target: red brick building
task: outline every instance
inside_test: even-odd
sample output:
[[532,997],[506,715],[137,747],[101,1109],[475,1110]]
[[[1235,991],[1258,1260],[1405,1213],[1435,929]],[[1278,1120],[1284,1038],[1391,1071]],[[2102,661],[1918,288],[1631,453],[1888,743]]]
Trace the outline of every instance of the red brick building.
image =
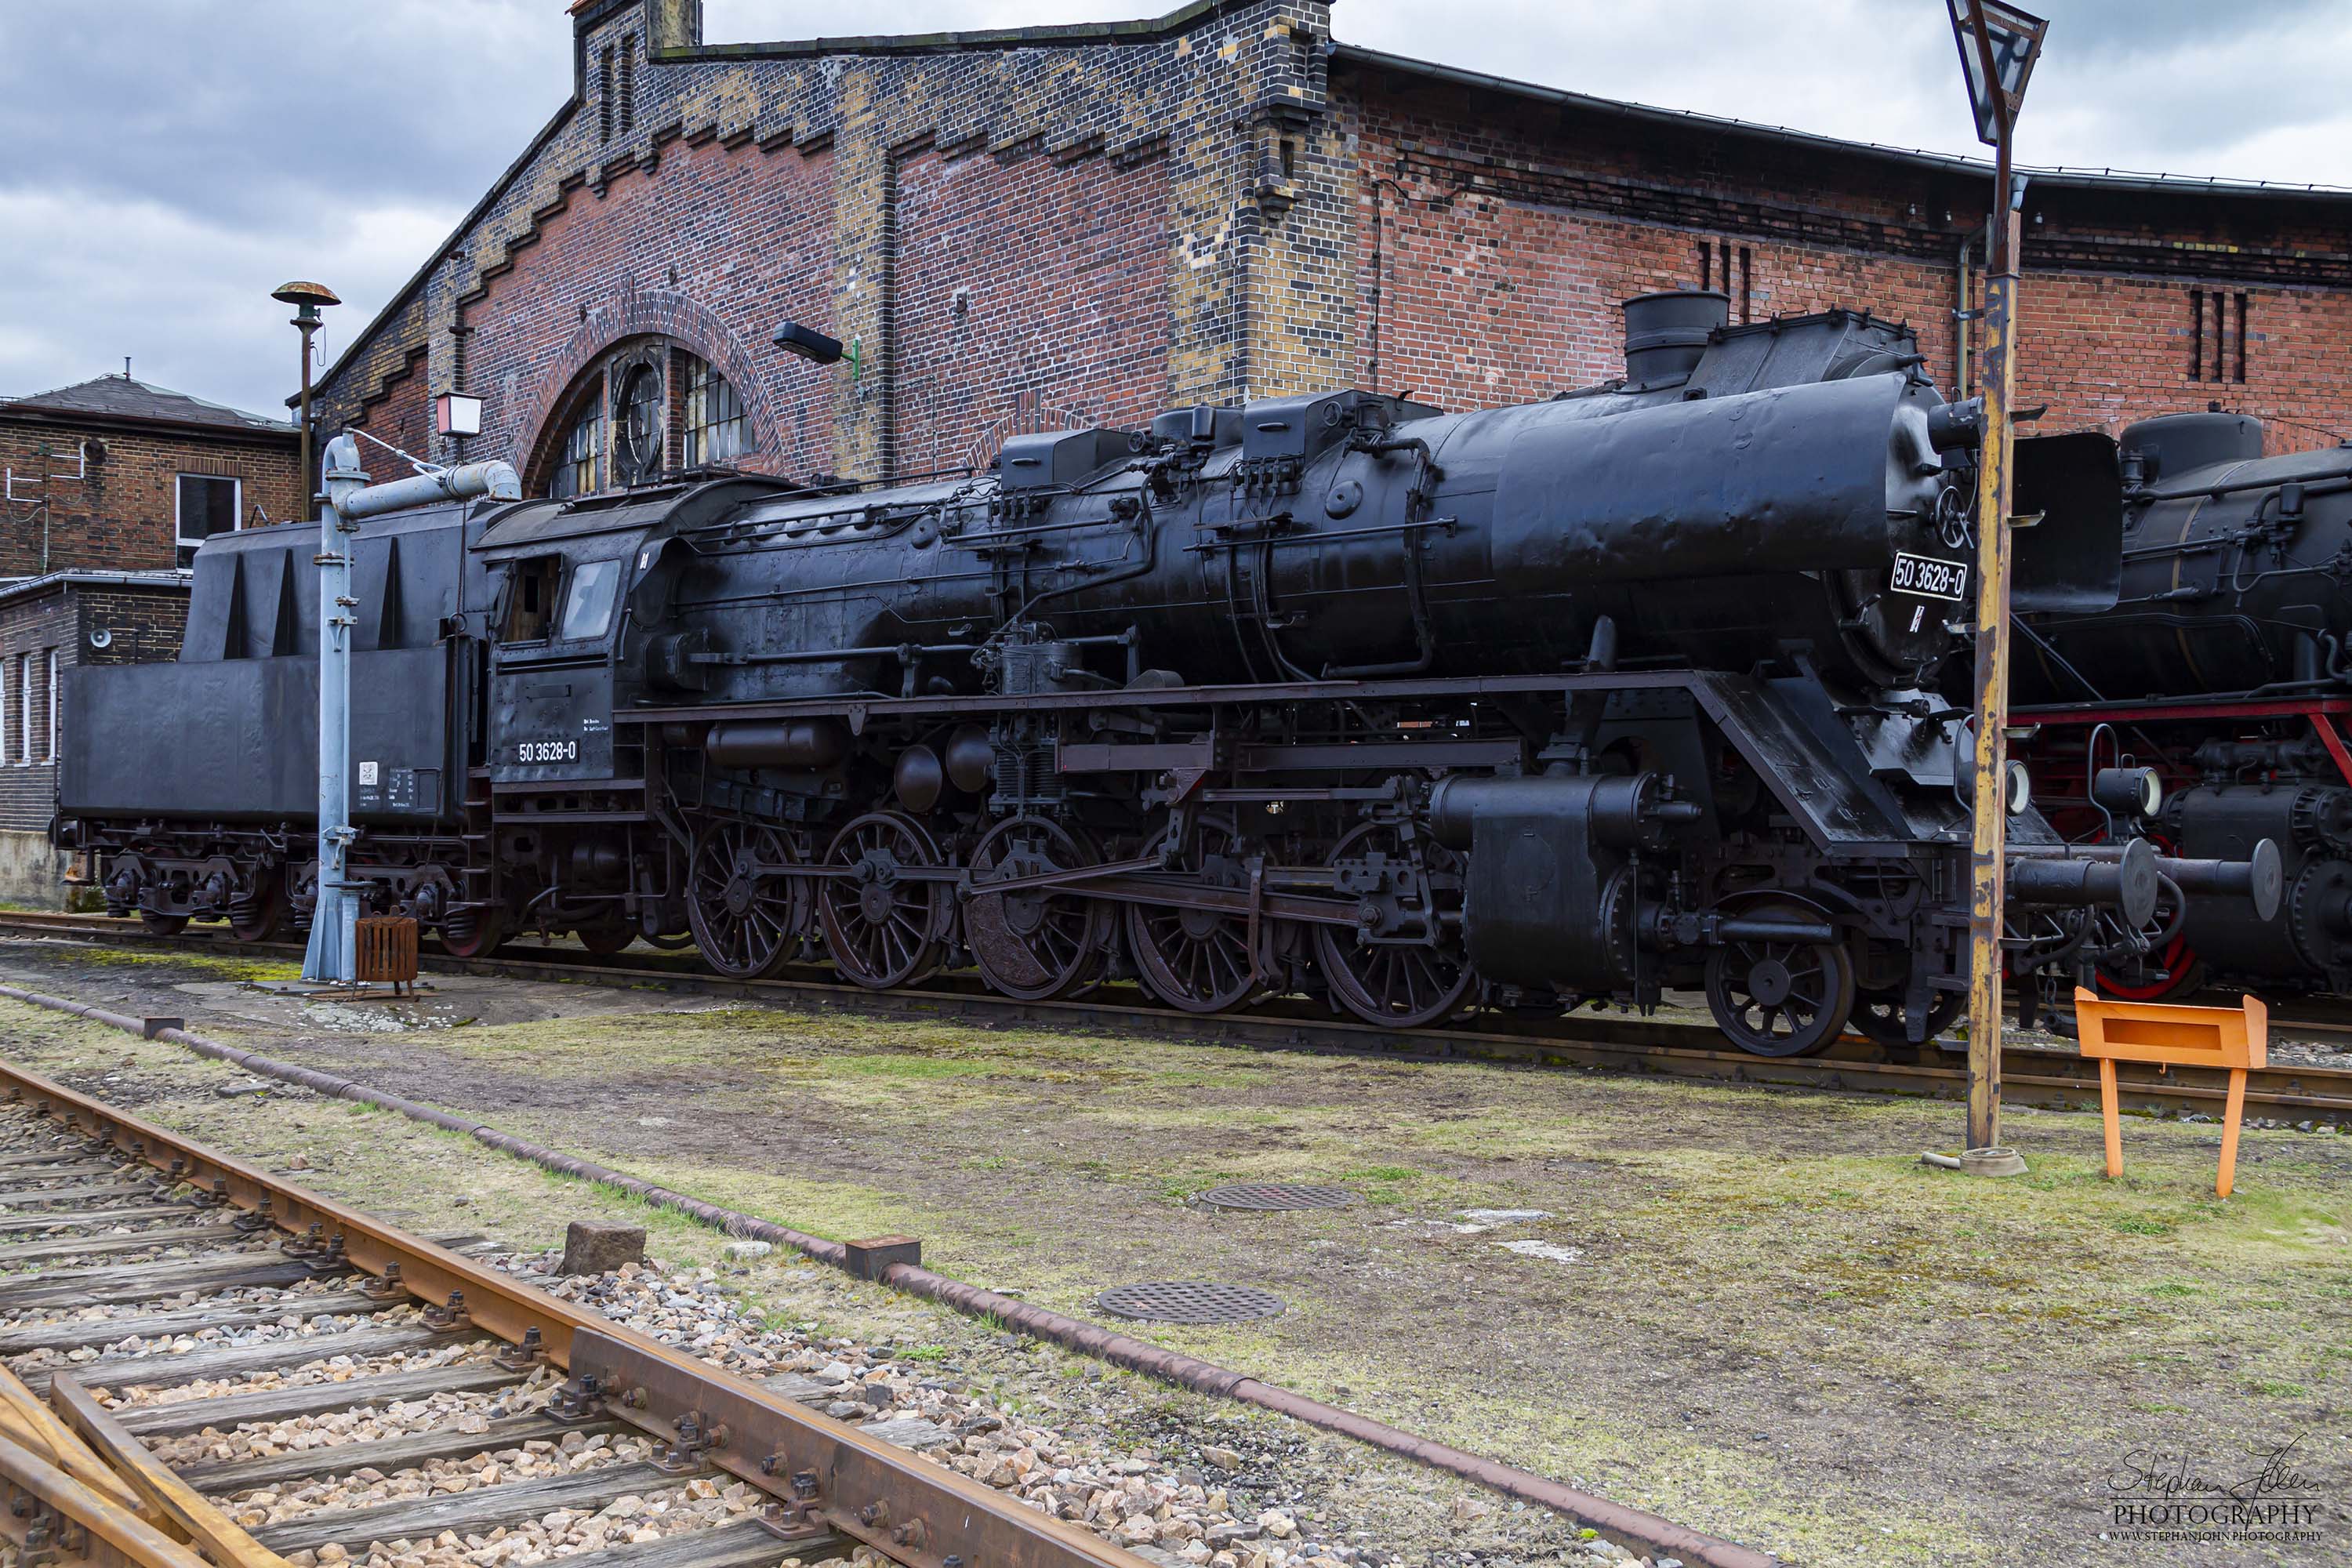
[[0,402],[0,475],[5,481],[5,529],[0,531],[0,898],[54,904],[67,862],[47,843],[55,800],[60,671],[77,665],[175,658],[189,598],[185,563],[210,533],[294,516],[298,487],[298,434],[294,426],[117,375]]
[[0,531],[0,580],[84,568],[113,572],[182,567],[209,533],[295,516],[299,456],[296,426],[119,375],[108,375],[34,395],[0,401],[0,466],[7,473],[6,529]]
[[[433,394],[459,389],[485,399],[483,435],[435,455],[509,458],[533,490],[597,488],[708,460],[786,474],[903,475],[986,460],[1007,432],[1053,424],[1138,424],[1160,407],[1351,384],[1406,391],[1453,408],[1523,400],[1621,374],[1619,300],[1665,286],[1722,288],[1738,320],[1853,304],[1910,321],[1948,389],[1970,380],[1954,311],[1979,300],[1990,171],[1980,164],[1664,111],[1484,77],[1337,44],[1321,0],[1201,0],[1151,21],[964,34],[706,46],[695,0],[577,0],[574,95],[325,378],[324,416],[424,452]],[[2352,421],[2352,193],[2047,171],[2026,195],[2021,403],[2051,405],[2043,429],[2099,425],[2218,403],[2267,418],[2276,445],[2318,445]],[[818,368],[773,344],[788,321],[842,339],[847,361]]]

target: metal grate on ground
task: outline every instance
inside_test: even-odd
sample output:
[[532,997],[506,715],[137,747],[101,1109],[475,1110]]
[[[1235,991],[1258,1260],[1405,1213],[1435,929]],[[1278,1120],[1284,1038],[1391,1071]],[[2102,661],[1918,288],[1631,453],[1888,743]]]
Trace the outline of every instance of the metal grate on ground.
[[1266,1212],[1340,1208],[1355,1204],[1358,1195],[1348,1188],[1328,1185],[1277,1184],[1240,1184],[1215,1187],[1198,1194],[1194,1202],[1205,1206],[1235,1211]]
[[1131,1284],[1105,1290],[1095,1299],[1098,1309],[1128,1319],[1194,1324],[1226,1324],[1250,1321],[1279,1316],[1286,1309],[1281,1298],[1257,1289],[1201,1281],[1171,1281]]

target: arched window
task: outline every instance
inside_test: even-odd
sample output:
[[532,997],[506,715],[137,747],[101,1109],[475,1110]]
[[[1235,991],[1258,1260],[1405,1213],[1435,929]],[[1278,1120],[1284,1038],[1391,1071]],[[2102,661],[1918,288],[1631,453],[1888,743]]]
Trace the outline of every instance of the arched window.
[[700,358],[684,354],[685,367],[684,466],[689,468],[727,464],[749,448],[748,424],[738,393],[726,378]]
[[684,470],[730,466],[758,449],[759,440],[738,389],[701,356],[671,338],[637,335],[609,346],[580,374],[559,405],[562,442],[537,460],[546,465],[533,481],[548,496],[565,498],[659,482]]
[[603,398],[593,397],[580,413],[570,430],[551,479],[550,495],[563,498],[592,493],[601,488],[600,460],[604,444]]

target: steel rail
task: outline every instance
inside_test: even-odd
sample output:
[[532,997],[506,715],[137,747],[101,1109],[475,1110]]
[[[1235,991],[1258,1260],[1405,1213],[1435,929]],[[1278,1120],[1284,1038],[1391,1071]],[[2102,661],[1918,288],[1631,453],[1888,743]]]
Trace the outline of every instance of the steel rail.
[[521,1365],[541,1356],[569,1373],[568,1408],[582,1419],[619,1419],[656,1436],[679,1461],[717,1467],[770,1497],[765,1520],[784,1546],[837,1532],[911,1568],[1143,1568],[1140,1559],[1074,1525],[1049,1517],[947,1468],[908,1453],[847,1425],[803,1409],[782,1396],[354,1209],[16,1065],[0,1061],[0,1096],[87,1136],[92,1152],[106,1152],[184,1180],[219,1203],[265,1217],[293,1239],[317,1235],[328,1244],[319,1267],[362,1270],[422,1300],[452,1330],[470,1325],[510,1342]]
[[[1966,1089],[1963,1047],[1937,1045],[1889,1048],[1853,1036],[1817,1058],[1766,1058],[1727,1047],[1711,1025],[1570,1014],[1526,1029],[1455,1025],[1412,1030],[1382,1029],[1279,1002],[1233,1014],[1196,1015],[1151,1004],[1090,998],[1026,1002],[942,977],[915,987],[877,991],[826,977],[742,980],[689,968],[567,959],[553,949],[542,959],[510,947],[501,955],[464,958],[427,951],[419,956],[429,971],[504,978],[660,988],[759,1001],[936,1020],[943,1016],[1267,1048],[1396,1055],[1417,1059],[1465,1060],[1654,1074],[1746,1084],[1958,1099]],[[2281,1063],[2250,1074],[2245,1103],[2263,1114],[2352,1127],[2352,1069]],[[2013,1044],[2004,1047],[2004,1102],[2079,1110],[2097,1102],[2097,1074],[2071,1050]],[[2225,1073],[2121,1063],[2122,1104],[2139,1112],[2201,1111],[2227,1101]],[[23,911],[0,912],[0,929],[79,931],[100,939],[187,951],[299,952],[292,944],[238,943],[226,934],[159,936],[130,921]],[[2326,1033],[2352,1028],[2314,1021],[2308,1026]],[[2297,1019],[2273,1015],[2273,1026],[2295,1026]]]

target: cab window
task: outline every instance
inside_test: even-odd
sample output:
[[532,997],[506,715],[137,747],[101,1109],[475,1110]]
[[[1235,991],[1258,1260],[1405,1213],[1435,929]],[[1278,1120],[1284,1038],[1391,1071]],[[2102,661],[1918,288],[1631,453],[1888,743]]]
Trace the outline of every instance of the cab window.
[[579,563],[574,566],[565,595],[557,637],[561,640],[593,638],[604,636],[611,624],[622,563],[617,558]]
[[516,561],[511,567],[511,584],[501,639],[509,643],[536,642],[546,639],[560,579],[561,557],[550,555]]

